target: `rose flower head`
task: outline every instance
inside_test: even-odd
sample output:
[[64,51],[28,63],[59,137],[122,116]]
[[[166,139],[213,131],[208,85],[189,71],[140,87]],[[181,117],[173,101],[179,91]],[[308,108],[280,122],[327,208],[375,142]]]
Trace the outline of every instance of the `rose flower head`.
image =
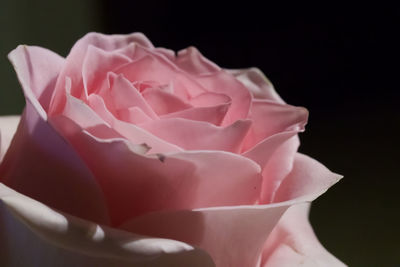
[[298,133],[304,130],[308,115],[306,108],[288,105],[281,99],[268,79],[256,68],[229,70],[221,68],[206,58],[193,46],[176,53],[168,49],[155,47],[143,34],[113,35],[89,33],[76,43],[66,58],[40,47],[21,45],[9,54],[26,98],[26,107],[21,117],[0,117],[1,148],[0,156],[0,266],[201,266],[236,267],[303,266],[345,266],[320,245],[308,221],[309,203],[324,192],[341,178],[313,159],[297,152],[299,144]]

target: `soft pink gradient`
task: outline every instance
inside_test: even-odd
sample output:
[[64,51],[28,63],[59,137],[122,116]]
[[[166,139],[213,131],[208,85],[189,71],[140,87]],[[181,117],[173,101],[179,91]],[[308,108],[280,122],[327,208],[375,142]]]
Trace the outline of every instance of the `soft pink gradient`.
[[[210,266],[227,267],[296,266],[311,262],[316,266],[345,266],[320,246],[313,233],[302,204],[315,199],[341,178],[316,161],[297,152],[299,141],[297,134],[304,130],[308,115],[306,108],[289,106],[278,95],[272,85],[258,69],[224,70],[208,60],[193,46],[176,53],[164,48],[157,48],[141,33],[126,35],[108,35],[89,33],[77,42],[66,59],[40,47],[18,46],[9,56],[25,94],[26,106],[15,134],[18,117],[0,118],[1,149],[0,154],[0,223],[1,229],[0,247],[5,248],[0,263],[18,264],[20,253],[15,250],[27,239],[29,249],[24,250],[24,258],[34,257],[40,266],[49,266],[56,261],[85,267],[89,263],[97,266],[124,266],[121,261],[139,266]],[[94,237],[97,229],[104,229],[101,243]],[[126,240],[135,244],[127,249],[124,244]],[[99,255],[107,260],[98,265]]]

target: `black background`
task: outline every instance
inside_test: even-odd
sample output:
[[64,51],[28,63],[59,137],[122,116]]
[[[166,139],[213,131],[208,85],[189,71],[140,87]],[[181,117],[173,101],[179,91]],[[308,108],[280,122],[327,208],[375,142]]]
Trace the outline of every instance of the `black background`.
[[[34,5],[22,0],[11,2],[1,2],[10,12],[1,13],[3,35],[5,42],[1,47],[1,57],[20,43],[36,44],[47,47],[65,56],[75,40],[88,31],[97,31],[112,33],[144,32],[155,45],[179,50],[191,45],[195,46],[209,59],[226,68],[258,67],[268,76],[283,99],[290,104],[307,107],[311,113],[306,132],[301,135],[302,144],[299,150],[317,159],[337,173],[343,174],[345,178],[314,202],[311,214],[311,221],[320,240],[328,250],[350,266],[397,266],[400,262],[400,224],[398,191],[400,186],[398,140],[400,124],[398,73],[399,69],[398,52],[399,10],[394,7],[379,5],[337,6],[331,5],[307,6],[303,3],[295,5],[288,3],[279,7],[248,2],[221,7],[203,2],[194,2],[178,5],[164,3],[107,0],[103,1],[78,1],[72,0],[67,3],[55,4],[50,2]],[[8,88],[0,88],[0,110],[1,114],[20,113],[23,106],[23,100],[10,65],[1,63],[1,76]],[[16,32],[12,30],[16,24],[19,28]]]

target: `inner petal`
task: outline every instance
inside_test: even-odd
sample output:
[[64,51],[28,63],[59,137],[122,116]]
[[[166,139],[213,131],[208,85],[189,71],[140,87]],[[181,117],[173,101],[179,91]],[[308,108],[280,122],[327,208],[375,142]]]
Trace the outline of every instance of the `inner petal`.
[[157,119],[158,117],[151,107],[142,96],[138,91],[131,83],[129,80],[125,79],[123,75],[119,75],[111,74],[109,77],[111,85],[110,88],[110,95],[112,99],[113,105],[117,111],[125,109],[132,107],[136,107],[140,109],[149,117],[153,119]]
[[152,108],[157,115],[162,115],[183,110],[193,107],[178,97],[166,91],[160,89],[152,88],[148,88],[142,92],[142,96],[146,101]]

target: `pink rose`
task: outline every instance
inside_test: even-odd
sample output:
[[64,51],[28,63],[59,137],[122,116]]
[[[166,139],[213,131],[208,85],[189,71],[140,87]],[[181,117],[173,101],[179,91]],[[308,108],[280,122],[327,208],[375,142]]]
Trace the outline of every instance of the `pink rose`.
[[77,42],[66,59],[46,49],[32,46],[20,46],[9,54],[25,94],[26,106],[12,141],[19,117],[1,117],[0,187],[0,266],[215,266],[221,267],[290,266],[344,266],[319,244],[308,221],[308,204],[341,178],[313,159],[296,152],[299,144],[297,134],[304,130],[308,114],[306,109],[288,105],[278,96],[271,84],[258,69],[225,70],[206,59],[193,46],[176,54],[171,50],[154,47],[143,34],[109,35],[89,33]]

